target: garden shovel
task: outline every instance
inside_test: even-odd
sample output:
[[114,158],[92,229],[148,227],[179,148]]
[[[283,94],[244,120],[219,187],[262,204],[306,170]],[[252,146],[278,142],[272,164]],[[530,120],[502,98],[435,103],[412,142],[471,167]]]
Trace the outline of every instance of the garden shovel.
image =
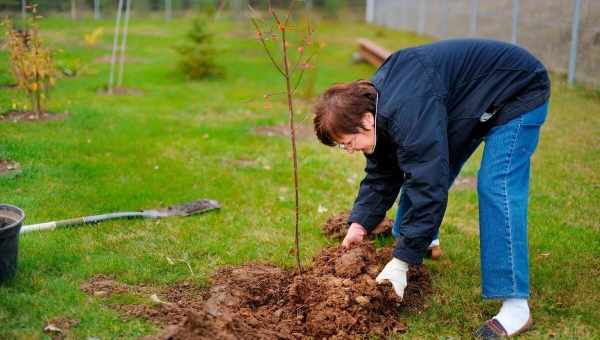
[[189,203],[170,206],[166,208],[139,211],[135,212],[117,212],[98,215],[81,217],[70,219],[23,226],[19,233],[25,233],[33,231],[48,230],[52,230],[58,228],[83,224],[94,224],[102,221],[125,218],[152,218],[154,219],[175,216],[188,216],[203,213],[220,208],[220,204],[216,200],[200,199]]

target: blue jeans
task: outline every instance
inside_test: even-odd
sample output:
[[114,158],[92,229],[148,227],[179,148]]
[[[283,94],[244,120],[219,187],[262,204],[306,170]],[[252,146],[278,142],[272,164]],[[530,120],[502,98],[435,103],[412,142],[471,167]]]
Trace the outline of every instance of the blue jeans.
[[527,225],[527,218],[530,166],[530,159],[537,147],[540,129],[547,115],[548,103],[539,107],[491,130],[484,139],[485,147],[478,175],[478,188],[480,231],[480,251],[483,297],[491,299],[529,298],[529,279]]
[[[484,138],[485,145],[477,179],[477,188],[479,203],[481,279],[483,298],[490,299],[529,298],[529,279],[527,225],[527,214],[530,170],[530,160],[537,147],[540,129],[546,118],[548,107],[547,103],[514,119],[505,124],[492,128]],[[396,237],[400,231],[400,222],[409,202],[401,196],[393,233]],[[450,171],[450,185],[454,180],[465,161]]]

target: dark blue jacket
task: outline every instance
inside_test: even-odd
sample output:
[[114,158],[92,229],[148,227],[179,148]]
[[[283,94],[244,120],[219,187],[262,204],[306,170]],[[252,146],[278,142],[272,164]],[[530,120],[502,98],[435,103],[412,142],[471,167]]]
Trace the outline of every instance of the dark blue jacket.
[[401,235],[397,241],[393,256],[412,264],[421,263],[427,248],[440,226],[447,205],[450,170],[463,163],[490,128],[504,123],[545,103],[550,95],[550,80],[542,63],[523,48],[503,42],[477,39],[456,39],[400,50],[391,55],[378,70],[372,80],[378,91],[376,119],[376,146],[373,154],[367,155],[366,176],[362,182],[348,222],[360,222],[369,232],[381,221],[396,199],[401,188],[411,204],[402,221]]

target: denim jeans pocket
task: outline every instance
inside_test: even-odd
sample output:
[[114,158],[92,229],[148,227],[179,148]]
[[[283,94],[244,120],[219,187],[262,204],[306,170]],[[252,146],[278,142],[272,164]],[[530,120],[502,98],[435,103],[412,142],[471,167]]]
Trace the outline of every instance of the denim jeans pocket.
[[523,156],[530,157],[535,151],[537,147],[539,140],[539,136],[541,124],[537,125],[532,124],[526,125],[528,124],[522,123],[520,130],[520,135],[518,143],[516,149],[524,154]]

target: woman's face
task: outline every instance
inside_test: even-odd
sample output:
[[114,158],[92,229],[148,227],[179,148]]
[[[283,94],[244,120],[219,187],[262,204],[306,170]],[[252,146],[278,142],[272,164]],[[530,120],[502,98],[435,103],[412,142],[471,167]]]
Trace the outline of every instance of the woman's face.
[[351,154],[355,151],[360,151],[366,154],[371,154],[374,149],[376,140],[374,117],[372,113],[367,112],[363,115],[362,124],[363,126],[358,133],[350,134],[344,134],[339,137],[337,144],[346,151]]

